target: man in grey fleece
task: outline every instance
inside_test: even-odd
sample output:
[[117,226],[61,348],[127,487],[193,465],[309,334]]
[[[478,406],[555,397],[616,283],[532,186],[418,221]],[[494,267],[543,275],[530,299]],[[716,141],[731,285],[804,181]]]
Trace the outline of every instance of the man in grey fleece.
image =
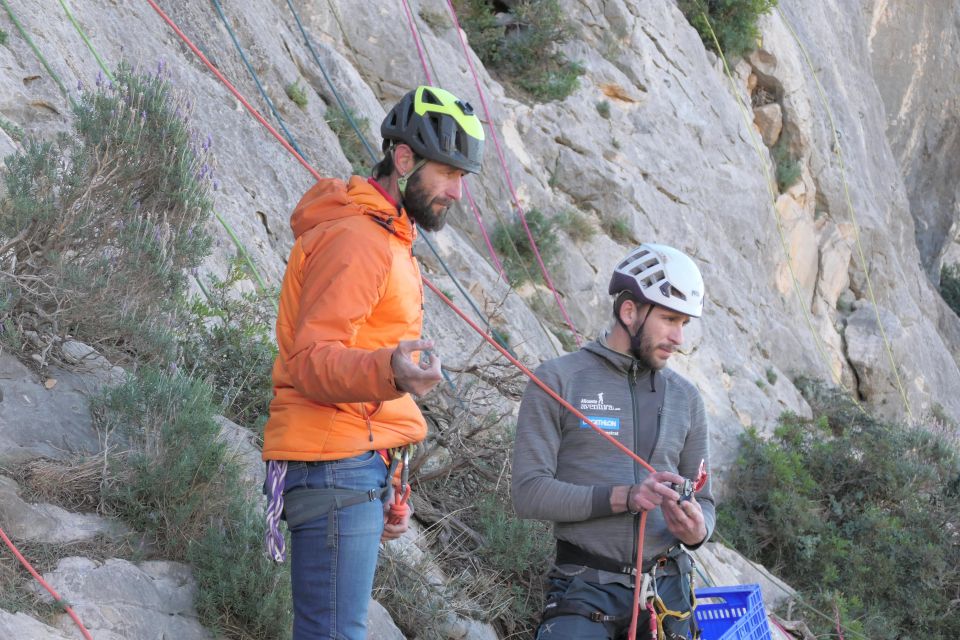
[[[617,265],[608,290],[614,297],[614,322],[607,333],[578,351],[544,363],[536,372],[539,378],[602,429],[650,463],[658,472],[650,474],[531,382],[520,405],[514,454],[511,492],[515,511],[519,517],[553,521],[558,558],[549,576],[550,586],[538,640],[618,638],[624,636],[631,618],[640,512],[647,511],[643,571],[657,563],[657,592],[668,610],[690,611],[689,558],[683,548],[694,549],[708,539],[715,525],[714,503],[708,482],[695,496],[682,499],[673,486],[696,477],[703,461],[709,466],[708,430],[702,398],[693,384],[664,366],[683,339],[683,328],[691,318],[702,315],[704,284],[695,263],[681,251],[663,245],[643,244]],[[665,617],[666,638],[686,638],[691,620]],[[650,638],[648,622],[640,621],[637,637]]]

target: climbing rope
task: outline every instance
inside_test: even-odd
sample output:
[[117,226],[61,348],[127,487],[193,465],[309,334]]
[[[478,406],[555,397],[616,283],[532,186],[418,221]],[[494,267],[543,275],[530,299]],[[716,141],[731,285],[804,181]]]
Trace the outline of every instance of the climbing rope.
[[777,12],[797,44],[814,80],[821,101],[828,118],[833,139],[833,149],[838,161],[845,200],[854,234],[860,265],[863,270],[869,297],[874,309],[877,324],[884,347],[895,378],[898,390],[909,418],[913,421],[913,416],[908,398],[902,383],[898,367],[881,319],[867,260],[864,253],[856,214],[851,200],[845,162],[840,138],[833,114],[817,72],[806,48],[779,5]]
[[867,413],[865,409],[857,399],[856,394],[845,385],[839,375],[834,372],[819,335],[814,327],[808,310],[804,302],[804,297],[790,255],[789,246],[781,217],[775,208],[776,196],[773,190],[773,183],[765,153],[762,149],[748,109],[738,91],[730,68],[706,12],[702,10],[702,16],[719,54],[725,73],[742,115],[753,147],[763,169],[765,183],[768,191],[770,207],[774,217],[781,246],[783,251],[798,305],[802,313],[806,326],[814,341],[818,355],[835,384],[844,390],[861,412]]
[[[464,192],[484,237],[492,259],[498,267],[501,277],[510,289],[515,292],[499,259],[486,233],[479,209],[466,182],[464,182]],[[527,260],[521,256],[515,240],[509,233],[507,246],[513,250],[513,257],[526,276],[528,280],[532,282],[536,280],[527,265]],[[440,86],[444,83],[439,80],[439,74],[429,51],[424,46],[422,50],[430,67],[423,66],[425,80],[428,85],[433,85],[435,77]],[[407,12],[408,24],[412,25],[411,30],[415,32],[414,39],[415,43],[424,41],[418,24],[410,12]],[[508,224],[498,208],[494,207],[493,211],[499,223],[503,229],[508,229]],[[535,315],[535,319],[545,334],[549,336],[550,332],[539,315]],[[542,301],[542,293],[538,288],[534,288],[535,295]],[[559,356],[560,352],[551,340],[555,353]],[[491,123],[487,122],[489,128]]]
[[[655,472],[654,468],[629,448],[618,441],[599,427],[590,419],[564,399],[538,378],[525,366],[505,349],[490,335],[480,327],[450,300],[427,277],[421,276],[422,281],[450,308],[487,342],[527,376],[532,381],[573,415],[579,418],[599,435],[650,472]],[[156,4],[155,0],[146,0],[151,6],[182,40],[228,88],[241,103],[262,125],[266,126],[273,136],[292,153],[297,153],[280,135],[249,103],[223,75],[219,73],[193,43],[163,10]],[[645,511],[640,515],[637,552],[638,576],[642,565],[646,522],[648,513]],[[635,636],[639,603],[640,580],[638,580],[635,589],[633,614],[630,629],[630,638]],[[302,156],[297,156],[312,174],[319,177],[318,172],[303,161]]]
[[235,46],[237,51],[240,56],[243,63],[250,74],[260,94],[264,100],[286,136],[287,140],[297,151],[301,156],[306,157],[296,142],[276,108],[272,100],[267,93],[260,80],[258,75],[253,68],[246,56],[242,47],[239,42],[235,33],[225,15],[221,4],[219,0],[211,0],[214,7]]
[[59,594],[50,584],[46,582],[26,559],[6,534],[0,526],[0,537],[13,554],[21,564],[32,576],[51,596],[56,604],[62,608],[70,617],[79,629],[85,640],[93,640],[92,636],[82,623],[73,609]]
[[42,65],[57,85],[63,95],[70,103],[72,107],[76,107],[75,101],[69,94],[66,88],[59,77],[49,64],[48,62],[27,32],[8,4],[7,0],[0,0],[10,19],[13,23],[20,34],[26,42]]
[[[485,115],[489,124],[489,128],[509,192],[512,198],[515,209],[528,238],[530,245],[546,283],[552,292],[565,322],[571,330],[578,346],[582,343],[581,336],[569,317],[558,292],[554,285],[526,219],[523,208],[517,195],[506,161],[486,98],[462,30],[452,0],[448,0],[448,7],[466,59],[472,74]],[[402,0],[412,22],[408,5],[408,0]],[[418,38],[417,45],[419,50],[421,46]]]

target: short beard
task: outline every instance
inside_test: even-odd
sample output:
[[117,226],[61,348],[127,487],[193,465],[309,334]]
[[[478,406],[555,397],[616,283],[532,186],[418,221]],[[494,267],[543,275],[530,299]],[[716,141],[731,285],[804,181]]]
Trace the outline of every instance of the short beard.
[[415,173],[409,180],[403,198],[404,208],[412,220],[422,229],[426,231],[438,231],[444,227],[446,222],[446,214],[449,209],[450,203],[441,211],[435,214],[432,205],[442,198],[436,198],[429,199],[422,186],[419,173]]
[[639,348],[635,348],[636,339],[631,340],[631,353],[640,363],[643,368],[652,371],[656,371],[664,368],[667,364],[667,360],[656,361],[653,354],[657,347],[648,336],[642,334],[642,326],[640,330],[641,334]]

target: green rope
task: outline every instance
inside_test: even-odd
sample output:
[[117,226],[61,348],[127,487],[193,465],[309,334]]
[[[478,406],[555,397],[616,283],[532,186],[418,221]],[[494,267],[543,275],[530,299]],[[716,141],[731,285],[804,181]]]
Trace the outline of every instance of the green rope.
[[834,372],[819,335],[813,325],[812,320],[804,302],[804,297],[791,259],[783,223],[775,206],[776,196],[773,190],[773,183],[768,164],[751,117],[738,91],[726,57],[723,52],[706,11],[701,6],[702,16],[716,47],[733,94],[744,118],[752,145],[761,163],[768,192],[770,205],[776,224],[781,246],[785,256],[797,302],[809,331],[814,340],[818,354],[835,384],[844,390],[861,412],[867,413],[854,394]]
[[56,73],[50,66],[46,59],[22,25],[8,4],[7,0],[0,0],[8,15],[20,34],[30,47],[37,58],[57,85],[62,93],[68,100],[72,107],[76,108],[76,103],[69,94],[66,88]]
[[113,83],[114,77],[94,47],[84,31],[81,27],[71,11],[63,0],[58,0],[65,13],[79,35],[96,60],[99,66],[109,80]]
[[[260,287],[262,292],[266,293],[268,288],[250,254],[231,226],[224,218],[214,211],[215,217],[228,234]],[[96,60],[100,68],[111,82],[115,81],[114,77],[83,29],[63,0],[59,0],[61,6],[80,37]],[[210,300],[209,293],[200,280],[196,278],[201,291]],[[42,60],[42,56],[36,48],[35,52]],[[277,303],[274,299],[274,307],[277,308]],[[6,7],[6,0],[1,0]],[[48,72],[53,73],[47,66]],[[9,14],[9,7],[6,8]]]
[[841,143],[834,117],[821,82],[806,48],[781,9],[777,6],[777,11],[793,37],[801,51],[817,87],[819,96],[829,119],[833,142],[834,152],[837,158],[844,192],[845,201],[854,233],[858,256],[864,273],[869,297],[874,308],[877,324],[895,379],[900,394],[908,416],[913,421],[913,415],[907,395],[902,383],[896,361],[882,322],[869,271],[869,266],[866,259],[861,241],[859,226],[850,195]]

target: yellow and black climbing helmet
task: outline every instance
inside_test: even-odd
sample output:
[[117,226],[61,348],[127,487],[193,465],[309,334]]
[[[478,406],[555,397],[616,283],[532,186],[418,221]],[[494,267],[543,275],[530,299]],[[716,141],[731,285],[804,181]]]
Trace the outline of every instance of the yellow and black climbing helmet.
[[426,159],[453,166],[471,173],[478,173],[481,167],[484,142],[484,132],[480,121],[470,104],[462,101],[447,91],[433,86],[420,86],[406,94],[388,113],[381,126],[384,152],[396,143],[404,143],[411,147],[415,153]]

